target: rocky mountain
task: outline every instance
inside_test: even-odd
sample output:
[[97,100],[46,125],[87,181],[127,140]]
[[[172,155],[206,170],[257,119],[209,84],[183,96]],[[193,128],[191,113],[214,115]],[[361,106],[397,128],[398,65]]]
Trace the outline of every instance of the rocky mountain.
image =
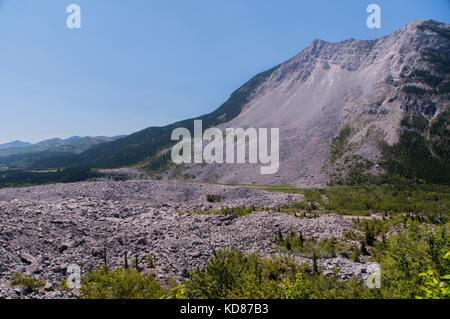
[[[440,181],[450,182],[448,158],[450,154],[449,137],[450,26],[432,21],[412,21],[404,28],[380,39],[367,41],[352,40],[332,44],[318,39],[299,54],[276,68],[253,90],[251,97],[237,117],[219,127],[231,127],[280,128],[280,169],[277,175],[260,175],[260,165],[238,164],[208,165],[204,167],[193,166],[186,169],[187,174],[203,180],[215,180],[230,183],[287,184],[301,187],[322,186],[331,181],[340,181],[358,168],[361,174],[394,171],[412,178],[428,178],[442,174],[446,175]],[[403,143],[410,145],[401,151]],[[404,137],[412,132],[413,136]],[[386,153],[392,157],[387,159]]]
[[[77,264],[83,276],[105,263],[112,268],[128,265],[128,258],[133,258],[144,275],[153,274],[161,283],[171,278],[182,284],[189,276],[189,271],[204,267],[207,260],[219,249],[233,246],[247,253],[257,253],[263,257],[292,257],[296,264],[308,264],[324,275],[337,275],[340,281],[355,278],[365,280],[379,269],[365,243],[372,236],[372,244],[386,245],[386,236],[408,231],[408,217],[412,212],[414,225],[419,222],[434,228],[447,220],[446,202],[430,189],[419,197],[441,202],[442,216],[414,214],[415,202],[408,202],[413,190],[397,187],[386,203],[405,200],[403,204],[389,209],[369,207],[370,202],[357,198],[366,208],[363,216],[338,215],[321,204],[335,202],[322,190],[291,194],[250,187],[138,179],[141,172],[128,168],[95,172],[89,168],[114,168],[137,164],[162,178],[181,177],[230,183],[289,184],[296,186],[322,186],[328,183],[356,183],[384,173],[420,180],[447,183],[450,179],[450,112],[449,108],[450,68],[450,26],[432,21],[415,21],[391,35],[372,41],[349,40],[332,44],[317,39],[306,49],[288,61],[253,78],[231,95],[230,99],[214,112],[200,117],[204,127],[280,128],[280,170],[275,175],[260,175],[260,164],[185,165],[173,166],[167,152],[172,143],[170,135],[175,127],[193,128],[193,118],[163,127],[153,127],[113,141],[96,145],[78,154],[62,149],[71,145],[83,145],[84,138],[74,137],[67,140],[53,140],[40,144],[53,147],[45,151],[16,156],[25,168],[67,168],[45,172],[18,170],[1,171],[0,188],[0,298],[77,298],[77,290],[67,291],[60,285],[70,276],[70,265]],[[313,255],[299,254],[290,248],[282,249],[274,236],[284,237],[301,234],[304,239],[314,243]],[[18,287],[10,281],[15,273],[30,275],[43,281],[41,289],[32,290]],[[19,184],[48,184],[56,182],[74,182],[96,178],[98,173],[104,174],[101,181],[13,188]],[[375,225],[389,225],[397,215],[402,223],[386,232],[375,233]],[[316,255],[315,250],[331,242],[334,253]],[[135,174],[135,180],[110,181],[119,175]],[[422,249],[420,256],[432,255],[441,248]],[[389,186],[378,189],[371,186],[365,190],[384,194]],[[279,191],[293,191],[288,187],[272,187]],[[429,247],[436,243],[435,237],[428,237]],[[360,219],[365,222],[366,230],[360,229]],[[247,214],[237,215],[241,210],[249,210]],[[428,209],[426,200],[419,203]]]
[[163,127],[152,127],[112,142],[95,146],[78,155],[56,156],[33,162],[31,168],[62,168],[80,165],[96,168],[114,168],[139,164],[151,171],[157,171],[161,178],[177,177],[231,183],[286,184],[302,187],[321,186],[331,183],[357,182],[383,173],[432,182],[450,182],[449,142],[450,42],[450,25],[429,20],[411,22],[400,30],[376,40],[349,40],[333,43],[317,40],[293,58],[253,78],[232,94],[229,100],[212,113],[199,117],[203,122],[203,128],[218,126],[222,128],[280,128],[280,169],[275,175],[260,175],[260,164],[227,164],[171,166],[167,151],[173,143],[170,138],[173,128],[184,127],[193,131],[193,118]]

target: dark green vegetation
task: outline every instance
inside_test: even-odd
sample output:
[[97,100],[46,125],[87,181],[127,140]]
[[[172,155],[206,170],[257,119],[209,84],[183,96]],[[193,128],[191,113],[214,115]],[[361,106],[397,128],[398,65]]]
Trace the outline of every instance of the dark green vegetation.
[[345,125],[341,130],[336,138],[335,137],[332,141],[330,153],[330,162],[333,163],[345,153],[345,149],[347,145],[348,141],[348,139],[352,132],[351,126]]
[[339,242],[333,238],[326,240],[318,241],[312,238],[305,239],[301,233],[297,234],[291,231],[287,236],[283,236],[281,232],[278,232],[272,241],[278,245],[282,251],[315,260],[318,258],[333,258],[339,255],[342,255],[348,257],[356,247],[343,242]]
[[157,176],[157,173],[161,173],[162,172],[168,168],[173,164],[171,160],[171,154],[170,152],[166,152],[161,154],[159,153],[147,159],[143,167],[144,170],[156,176]]
[[84,168],[71,168],[66,170],[44,171],[28,171],[14,170],[0,171],[0,188],[32,186],[36,185],[58,183],[67,183],[83,181],[95,178],[100,176],[98,173],[90,169]]
[[[91,273],[83,280],[83,286],[80,291],[82,298],[195,298],[199,299],[240,298],[282,298],[297,299],[352,298],[449,298],[447,283],[450,271],[448,225],[421,225],[417,220],[405,219],[405,221],[392,223],[387,228],[391,230],[397,229],[397,233],[389,237],[374,241],[370,249],[361,247],[361,251],[380,263],[381,267],[381,288],[369,289],[360,278],[355,277],[345,281],[339,279],[337,270],[325,275],[318,261],[319,257],[314,255],[311,264],[297,264],[288,257],[261,258],[258,254],[246,254],[234,248],[215,251],[204,268],[189,272],[188,279],[178,287],[173,279],[164,284],[160,284],[151,276],[144,276],[135,269],[123,269],[109,270],[105,267]],[[297,236],[296,248],[309,246],[308,241],[303,241],[303,246]],[[331,250],[332,244],[325,242],[321,249],[327,252]],[[326,259],[331,256],[320,256]]]
[[[381,185],[385,184],[396,185],[402,188],[404,184],[419,183],[429,183],[450,185],[450,132],[448,128],[450,124],[450,110],[444,110],[430,120],[426,114],[435,106],[430,101],[428,106],[421,110],[409,110],[405,115],[400,124],[399,135],[399,141],[391,146],[383,141],[379,142],[379,149],[382,156],[377,163],[371,162],[359,156],[347,156],[340,168],[330,174],[330,185],[347,185],[351,186],[364,185]],[[351,127],[345,126],[333,141],[330,147],[330,163],[332,164],[342,157],[347,150],[348,138],[351,133]],[[384,172],[377,175],[369,173],[376,164],[382,168]]]
[[384,144],[380,146],[383,155],[383,159],[380,163],[390,176],[401,176],[417,182],[439,183],[450,185],[450,131],[447,129],[450,124],[450,110],[446,110],[441,113],[430,123],[420,113],[415,113],[408,115],[403,119],[399,142],[391,146]]
[[[83,285],[80,290],[80,298],[124,299],[131,298],[178,298],[211,299],[236,298],[240,299],[293,298],[355,298],[370,297],[369,291],[363,287],[363,283],[355,278],[347,282],[340,282],[336,275],[326,276],[314,272],[307,264],[298,265],[288,258],[262,258],[256,254],[248,255],[234,248],[230,248],[214,252],[204,269],[198,269],[189,273],[189,279],[181,285],[177,285],[173,279],[164,284],[160,284],[151,277],[145,277],[133,269],[124,269],[108,270],[104,267],[87,275],[83,280]],[[311,288],[307,291],[298,291],[299,279],[307,281]]]
[[221,202],[222,200],[222,196],[220,195],[212,194],[208,194],[206,197],[207,201],[212,203],[217,202]]

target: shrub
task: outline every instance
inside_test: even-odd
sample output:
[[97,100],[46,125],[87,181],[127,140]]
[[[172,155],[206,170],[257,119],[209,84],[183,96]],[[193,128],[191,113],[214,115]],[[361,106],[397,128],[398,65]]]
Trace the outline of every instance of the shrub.
[[282,278],[293,277],[295,274],[296,265],[285,260],[277,259],[274,260],[264,259],[255,254],[247,255],[235,248],[217,251],[207,263],[205,270],[198,269],[190,274],[190,278],[184,285],[185,293],[188,298],[206,298],[210,299],[233,298],[255,299],[264,298],[280,298],[284,296],[283,288],[279,285]]
[[148,268],[154,268],[155,264],[154,266],[154,259],[152,255],[150,254],[149,253],[146,257],[146,264]]
[[318,274],[310,275],[302,273],[297,273],[295,280],[285,282],[284,284],[286,297],[288,299],[351,299],[374,298],[378,297],[378,291],[367,289],[361,279],[353,278],[347,281],[342,281],[335,275],[325,276]]
[[305,280],[303,275],[301,274],[303,273],[298,273],[296,276],[295,280],[287,283],[285,288],[286,292],[286,298],[289,299],[309,299],[311,298],[313,294],[312,290],[311,283],[309,280]]
[[350,255],[350,259],[356,262],[359,262],[360,260],[361,253],[360,249],[356,246],[354,246],[352,250],[352,253]]
[[25,274],[24,274],[17,273],[13,274],[10,281],[11,285],[19,286],[26,290],[31,291],[33,291],[37,289],[45,286],[45,282],[34,278],[32,276]]
[[[424,282],[422,286],[419,287],[421,291],[420,295],[416,296],[416,299],[445,299],[450,298],[450,291],[447,282],[440,279],[440,277],[436,275],[433,271],[429,270],[428,271],[420,274],[419,277],[423,278]],[[443,278],[449,281],[450,277],[448,275]]]
[[416,221],[408,221],[405,228],[398,234],[389,238],[386,242],[386,247],[380,254],[378,258],[380,262],[382,271],[381,275],[383,294],[386,298],[413,298],[422,295],[423,290],[419,288],[423,285],[423,278],[419,276],[426,269],[431,271],[438,276],[444,276],[448,274],[450,269],[450,260],[443,257],[450,247],[450,237],[447,236],[448,230],[448,225],[438,226],[421,225]]
[[147,276],[143,276],[137,269],[123,269],[119,268],[115,270],[109,270],[105,267],[102,267],[95,271],[88,273],[87,276],[82,278],[82,285],[80,289],[80,298],[85,299],[160,299],[166,297],[166,292],[156,280],[151,275]]
[[206,197],[207,201],[212,203],[216,202],[220,202],[222,201],[222,197],[221,195],[209,194]]

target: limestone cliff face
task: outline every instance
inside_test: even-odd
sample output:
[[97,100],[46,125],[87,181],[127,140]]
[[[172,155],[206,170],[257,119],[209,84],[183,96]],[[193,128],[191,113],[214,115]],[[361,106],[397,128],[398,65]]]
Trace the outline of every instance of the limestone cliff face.
[[229,122],[222,124],[221,128],[231,127],[280,128],[280,169],[276,175],[260,175],[259,165],[244,164],[193,166],[187,170],[199,179],[233,183],[286,184],[301,187],[324,186],[329,180],[329,174],[343,168],[355,158],[367,160],[372,170],[376,173],[380,153],[378,145],[381,140],[391,145],[398,141],[401,121],[407,113],[418,112],[429,122],[449,106],[448,84],[449,80],[448,64],[450,59],[449,25],[430,21],[412,21],[402,29],[377,40],[350,40],[334,43],[317,40],[299,54],[281,65],[264,81],[255,90],[252,97],[238,116]]

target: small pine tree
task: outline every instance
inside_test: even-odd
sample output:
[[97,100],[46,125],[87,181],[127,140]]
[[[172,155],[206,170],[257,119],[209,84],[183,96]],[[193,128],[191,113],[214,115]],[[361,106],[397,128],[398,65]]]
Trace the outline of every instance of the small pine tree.
[[314,274],[318,274],[319,272],[317,262],[317,256],[315,250],[313,253],[313,272]]
[[373,246],[373,245],[375,241],[374,226],[370,226],[368,222],[366,222],[365,225],[365,244],[368,246]]
[[366,255],[370,255],[366,247],[366,245],[364,241],[362,241],[361,244],[361,252],[362,254],[368,256]]
[[289,236],[287,236],[286,239],[286,248],[287,250],[291,250],[292,248],[291,241]]
[[134,265],[135,269],[139,271],[139,262],[137,254],[136,257],[134,259]]
[[300,247],[303,247],[304,245],[304,239],[302,234],[300,231],[299,238],[298,237],[299,241]]
[[128,263],[127,252],[125,252],[124,255],[124,269],[128,269],[129,268]]
[[352,256],[350,256],[353,261],[358,262],[360,261],[360,253],[361,255],[359,248],[357,246],[353,246],[352,251],[353,251],[351,255]]
[[155,264],[154,266],[154,260],[152,255],[150,254],[149,253],[146,257],[146,263],[148,268],[154,268]]
[[283,235],[280,228],[278,228],[277,238],[276,238],[278,242],[278,243],[282,243],[284,240]]

